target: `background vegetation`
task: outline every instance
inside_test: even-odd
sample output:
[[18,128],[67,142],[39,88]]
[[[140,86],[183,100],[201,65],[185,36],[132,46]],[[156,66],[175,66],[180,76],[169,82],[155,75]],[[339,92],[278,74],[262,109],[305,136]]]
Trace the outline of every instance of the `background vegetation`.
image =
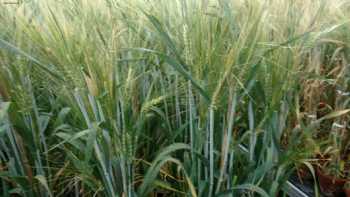
[[310,1],[288,0],[173,0],[124,0],[85,0],[49,1],[30,0],[12,4],[0,4],[0,185],[2,196],[18,195],[27,197],[46,196],[210,196],[277,196],[293,171],[302,165],[307,166],[315,177],[313,161],[321,155],[333,156],[338,163],[321,163],[329,170],[336,170],[346,177],[349,134],[350,48],[350,2],[346,0],[318,0]]

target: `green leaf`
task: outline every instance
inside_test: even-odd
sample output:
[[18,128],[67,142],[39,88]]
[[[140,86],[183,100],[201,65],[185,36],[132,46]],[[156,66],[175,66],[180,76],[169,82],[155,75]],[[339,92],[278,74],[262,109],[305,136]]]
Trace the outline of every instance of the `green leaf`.
[[0,48],[2,48],[8,50],[8,51],[13,53],[24,57],[28,59],[37,65],[44,71],[48,73],[56,78],[60,80],[63,80],[60,75],[59,75],[53,71],[48,68],[48,65],[46,65],[38,60],[27,53],[18,48],[10,43],[4,40],[0,39]]
[[234,187],[230,190],[220,193],[218,196],[224,196],[233,192],[233,190],[247,190],[249,191],[258,193],[260,196],[265,197],[269,197],[269,196],[266,192],[266,191],[259,187],[255,185],[251,184],[241,184],[243,185],[239,185]]
[[38,175],[34,177],[36,178],[34,179],[37,179],[44,187],[47,191],[50,197],[51,197],[53,196],[50,189],[49,188],[49,187],[46,179],[47,178],[42,175]]
[[192,84],[199,92],[205,99],[208,102],[206,103],[210,103],[210,99],[207,93],[195,80],[191,75],[183,66],[183,65],[171,57],[163,53],[149,49],[139,48],[136,50],[153,53],[157,55],[161,58],[163,59],[186,79],[190,81],[191,81]]
[[140,187],[138,192],[140,196],[147,196],[147,195],[152,189],[152,187],[153,183],[157,176],[162,166],[169,161],[171,161],[175,163],[180,163],[179,161],[169,156],[169,154],[178,150],[186,149],[189,150],[190,146],[186,144],[180,143],[176,143],[167,147],[161,152],[160,152],[156,158],[152,163],[152,164],[147,171],[144,178],[143,182]]
[[167,33],[163,28],[160,22],[157,18],[152,15],[150,15],[144,12],[144,13],[148,19],[149,19],[152,24],[157,30],[160,35],[160,36],[162,39],[175,55],[178,60],[183,64],[185,63],[181,60],[181,59],[180,55],[175,46],[175,45],[168,34]]
[[10,102],[4,102],[0,103],[0,122],[3,118],[4,120],[5,115],[6,115],[8,110],[10,106]]
[[[83,137],[83,136],[87,135],[92,132],[95,132],[95,129],[87,129],[82,131],[81,131],[75,134],[74,135],[67,138],[68,137],[64,137],[68,134],[64,133],[62,133],[60,132],[56,134],[59,137],[63,138],[64,140],[61,142],[50,148],[47,152],[48,152],[58,147],[63,144],[68,142],[71,143],[75,140],[76,140]],[[65,135],[62,135],[63,134]]]

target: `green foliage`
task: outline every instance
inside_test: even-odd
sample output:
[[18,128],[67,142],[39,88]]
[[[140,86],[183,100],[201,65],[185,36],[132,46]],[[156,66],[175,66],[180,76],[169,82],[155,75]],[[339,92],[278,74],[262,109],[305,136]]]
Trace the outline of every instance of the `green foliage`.
[[[40,1],[30,0],[14,5],[0,4],[0,102],[0,191],[2,196],[18,195],[23,196],[146,196],[160,194],[171,196],[278,196],[296,165],[305,164],[314,173],[309,158],[327,149],[331,141],[326,129],[335,123],[348,129],[350,101],[345,95],[349,93],[349,4],[343,0],[328,1],[318,0],[307,2],[284,0],[202,0],[175,1],[157,0],[95,0]],[[334,139],[344,153],[350,147],[345,142],[349,136],[340,131]],[[327,100],[331,109],[320,116],[317,105]]]

